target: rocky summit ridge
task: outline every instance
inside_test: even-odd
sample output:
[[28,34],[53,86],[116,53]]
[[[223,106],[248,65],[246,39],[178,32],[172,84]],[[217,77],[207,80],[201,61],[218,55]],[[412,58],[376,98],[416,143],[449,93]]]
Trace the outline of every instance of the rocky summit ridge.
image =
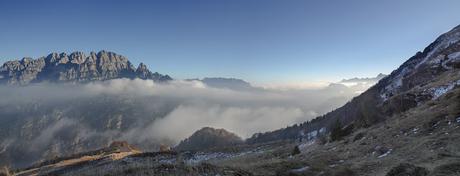
[[156,72],[152,73],[145,64],[141,63],[136,69],[131,62],[125,57],[116,53],[103,50],[98,52],[90,52],[88,56],[82,52],[74,52],[70,54],[64,53],[52,53],[45,57],[41,57],[34,59],[27,57],[20,60],[6,61],[0,68],[0,84],[17,85],[26,85],[31,83],[48,82],[71,82],[78,83],[94,81],[100,81],[121,78],[127,78],[132,79],[136,78],[143,79],[150,79],[158,82],[162,82],[172,80],[170,76],[160,74]]

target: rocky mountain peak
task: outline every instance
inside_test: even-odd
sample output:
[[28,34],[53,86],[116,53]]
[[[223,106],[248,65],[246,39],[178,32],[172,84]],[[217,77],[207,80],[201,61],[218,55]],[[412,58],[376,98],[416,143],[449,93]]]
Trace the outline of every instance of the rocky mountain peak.
[[243,140],[235,134],[227,131],[224,129],[217,129],[209,127],[204,127],[194,133],[188,138],[181,142],[175,149],[182,150],[200,150],[220,147],[224,147],[238,144],[243,143]]
[[137,68],[137,71],[141,72],[148,71],[148,70],[147,66],[143,63],[141,62]]
[[69,58],[71,63],[77,64],[81,64],[85,62],[86,60],[86,58],[85,53],[81,52],[74,52],[70,54]]
[[388,76],[382,73],[379,73],[376,78],[379,79],[381,79],[385,77],[386,76]]
[[19,61],[9,61],[3,64],[0,68],[0,83],[14,85],[26,85],[30,83],[41,82],[81,82],[96,81],[120,78],[127,78],[132,79],[136,78],[147,79],[151,79],[155,81],[168,81],[172,79],[167,75],[162,75],[158,73],[153,74],[143,63],[140,68],[136,69],[126,57],[117,54],[113,52],[102,50],[97,53],[92,52],[87,56],[82,52],[74,52],[69,55],[66,53],[51,53],[47,56],[36,59],[29,58],[25,58]]

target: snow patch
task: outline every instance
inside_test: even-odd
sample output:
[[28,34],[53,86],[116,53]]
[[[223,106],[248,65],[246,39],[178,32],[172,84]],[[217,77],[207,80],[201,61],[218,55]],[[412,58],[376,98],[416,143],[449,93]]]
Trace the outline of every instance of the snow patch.
[[390,153],[391,155],[392,149],[389,149],[388,151],[381,155],[376,158],[382,158],[388,156]]
[[175,163],[177,159],[175,158],[168,158],[166,159],[162,159],[158,161],[159,163],[166,164],[171,164]]
[[417,134],[419,129],[417,128],[415,128],[411,131],[415,134]]
[[316,139],[319,135],[325,133],[327,128],[323,127],[318,130],[314,130],[307,133],[304,130],[300,131],[300,137],[303,138],[301,139],[306,138],[308,142],[309,141]]
[[313,131],[307,134],[308,140],[310,140],[316,138],[318,134],[318,131],[316,130]]
[[200,152],[200,153],[193,155],[193,157],[188,160],[187,159],[187,163],[197,163],[201,162],[206,161],[217,158],[222,159],[228,158],[232,157],[232,154],[218,152],[216,153],[204,153]]
[[437,99],[448,92],[449,91],[453,89],[457,86],[460,86],[460,80],[458,80],[453,82],[452,82],[446,85],[444,85],[433,88],[430,89],[431,93],[433,98],[432,98],[433,100]]
[[246,151],[238,153],[228,153],[218,152],[210,153],[200,152],[196,153],[187,160],[186,159],[186,163],[191,164],[201,163],[202,162],[214,159],[227,159],[232,158],[239,157],[251,154],[256,154],[263,153],[263,152],[260,148],[256,148],[256,149],[248,151]]
[[459,60],[460,58],[460,52],[455,52],[448,55],[449,60],[450,59]]
[[300,168],[296,169],[292,169],[291,172],[298,173],[304,172],[310,169],[310,167],[308,166],[307,166]]
[[317,142],[313,140],[311,141],[310,141],[303,143],[298,146],[299,148],[299,150],[303,150],[316,143]]
[[326,128],[324,127],[322,127],[319,131],[320,135],[321,134],[326,132]]

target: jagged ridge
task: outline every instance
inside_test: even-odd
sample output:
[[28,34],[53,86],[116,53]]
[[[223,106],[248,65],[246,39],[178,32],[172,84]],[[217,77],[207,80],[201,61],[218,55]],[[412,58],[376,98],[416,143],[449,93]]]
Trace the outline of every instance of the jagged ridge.
[[102,50],[97,53],[92,52],[87,56],[82,52],[74,52],[69,55],[66,53],[52,53],[45,57],[34,59],[26,57],[20,60],[8,61],[3,64],[0,68],[0,83],[12,85],[26,85],[30,83],[45,82],[79,82],[100,81],[119,78],[127,78],[132,79],[136,78],[145,79],[149,79],[160,82],[172,80],[172,78],[167,75],[163,75],[156,72],[152,73],[145,64],[141,63],[136,69],[127,58],[121,55],[115,53]]

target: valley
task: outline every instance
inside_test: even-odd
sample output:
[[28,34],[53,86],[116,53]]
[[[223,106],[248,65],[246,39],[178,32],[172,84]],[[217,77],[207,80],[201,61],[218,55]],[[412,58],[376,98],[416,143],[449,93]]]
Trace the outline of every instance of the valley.
[[65,1],[61,0],[17,1],[0,0],[0,176],[460,176],[460,10],[460,1],[454,0],[317,1],[243,0],[151,0],[147,1],[91,0]]

